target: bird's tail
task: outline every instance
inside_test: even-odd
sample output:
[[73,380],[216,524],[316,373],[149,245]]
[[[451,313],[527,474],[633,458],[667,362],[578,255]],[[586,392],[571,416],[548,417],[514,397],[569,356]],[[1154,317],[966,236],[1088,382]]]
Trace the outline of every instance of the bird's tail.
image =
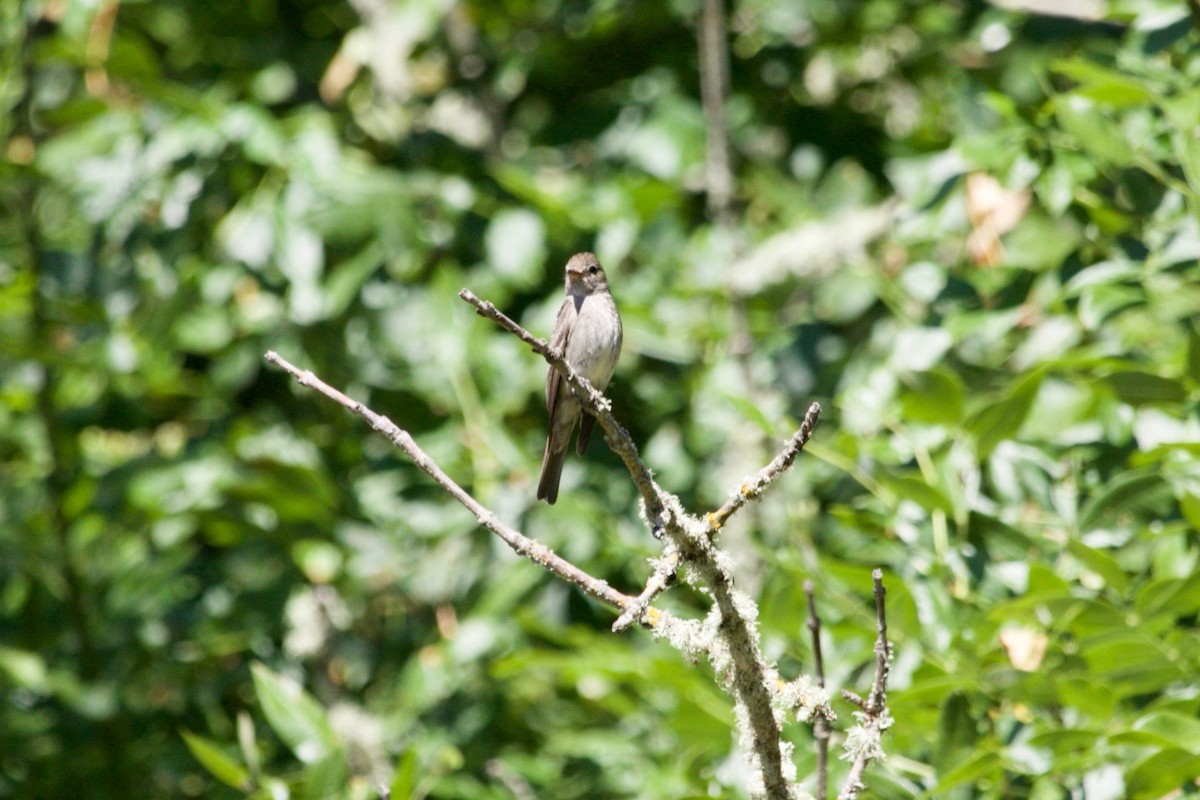
[[562,470],[567,452],[566,448],[556,451],[552,451],[548,440],[543,460],[540,480],[537,492],[537,499],[545,499],[547,503],[552,505],[556,502]]

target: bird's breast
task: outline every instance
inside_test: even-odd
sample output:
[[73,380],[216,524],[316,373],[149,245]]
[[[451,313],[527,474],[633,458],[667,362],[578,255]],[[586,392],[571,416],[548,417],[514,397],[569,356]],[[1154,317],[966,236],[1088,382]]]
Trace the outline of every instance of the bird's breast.
[[622,335],[620,323],[616,308],[610,296],[590,296],[579,308],[572,325],[566,353],[567,360],[597,388],[603,390],[611,378],[619,353]]

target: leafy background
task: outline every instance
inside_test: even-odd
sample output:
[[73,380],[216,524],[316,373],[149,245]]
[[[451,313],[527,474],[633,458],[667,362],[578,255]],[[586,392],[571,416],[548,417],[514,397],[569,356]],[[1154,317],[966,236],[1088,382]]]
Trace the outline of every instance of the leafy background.
[[[767,461],[813,399],[826,408],[816,438],[791,474],[725,534],[744,586],[761,600],[764,647],[788,675],[811,668],[802,581],[816,582],[832,686],[866,689],[872,636],[869,569],[885,567],[895,660],[888,760],[868,772],[877,797],[1157,797],[1195,789],[1200,767],[1200,563],[1200,326],[1200,50],[1188,8],[1155,0],[1081,0],[1052,16],[1021,2],[732,1],[730,129],[738,178],[734,226],[716,227],[704,213],[704,122],[696,66],[697,2],[273,0],[25,0],[0,4],[0,637],[0,797],[372,797],[507,798],[740,796],[729,703],[706,674],[642,632],[608,633],[613,615],[508,553],[360,422],[263,366],[272,348],[390,416],[499,515],[620,588],[636,589],[654,552],[619,464],[601,445],[568,465],[557,507],[532,502],[544,431],[541,362],[454,297],[466,285],[538,332],[547,332],[568,254],[590,247],[606,262],[625,321],[627,345],[610,394],[662,483],[697,510],[717,506],[737,480]],[[813,769],[809,730],[790,728],[802,775]],[[705,602],[679,589],[662,602],[687,615]]]

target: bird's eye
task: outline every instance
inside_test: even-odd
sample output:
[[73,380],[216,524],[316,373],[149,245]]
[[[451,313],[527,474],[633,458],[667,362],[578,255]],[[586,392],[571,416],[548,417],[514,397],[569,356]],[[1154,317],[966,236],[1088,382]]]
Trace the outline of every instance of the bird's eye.
[[599,271],[599,267],[596,265],[592,265],[589,269],[589,274],[595,274]]

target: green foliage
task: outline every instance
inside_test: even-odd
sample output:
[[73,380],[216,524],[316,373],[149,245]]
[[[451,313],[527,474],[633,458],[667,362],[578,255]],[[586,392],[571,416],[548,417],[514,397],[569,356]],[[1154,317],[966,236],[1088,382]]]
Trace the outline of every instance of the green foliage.
[[[705,124],[696,84],[695,3],[189,2],[64,3],[23,0],[0,8],[0,797],[371,797],[386,783],[394,798],[503,798],[526,785],[545,798],[741,796],[729,704],[707,675],[643,633],[610,634],[612,615],[513,556],[359,421],[262,365],[271,348],[405,426],[445,470],[503,518],[619,588],[637,589],[657,548],[636,516],[636,494],[598,439],[586,460],[570,457],[558,506],[532,502],[544,435],[541,363],[455,298],[464,284],[536,332],[547,333],[569,253],[591,247],[606,265],[625,321],[626,345],[610,394],[660,481],[697,511],[718,506],[737,481],[767,461],[813,399],[826,409],[808,453],[724,535],[760,604],[765,650],[787,676],[811,668],[802,581],[817,583],[830,684],[865,691],[873,634],[869,570],[885,567],[893,643],[891,758],[867,774],[882,797],[1158,797],[1190,786],[1199,772],[1200,602],[1200,291],[1200,63],[1192,20],[1178,4],[1127,0],[1093,22],[969,4],[732,2],[730,123],[739,183],[734,231],[704,217]],[[813,771],[810,731],[789,727],[802,775]],[[677,588],[661,602],[687,616],[706,602]]]

